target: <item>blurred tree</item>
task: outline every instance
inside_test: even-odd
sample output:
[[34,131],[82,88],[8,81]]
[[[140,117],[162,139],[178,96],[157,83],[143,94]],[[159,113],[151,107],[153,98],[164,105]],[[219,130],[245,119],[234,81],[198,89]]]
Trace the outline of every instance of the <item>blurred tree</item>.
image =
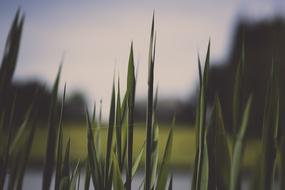
[[85,117],[86,101],[84,96],[81,92],[77,91],[73,93],[72,93],[70,97],[66,100],[64,109],[64,115],[63,117],[65,121],[74,122],[80,122],[84,121]]
[[285,90],[283,86],[285,80],[285,76],[281,73],[285,71],[285,21],[279,17],[273,20],[257,22],[257,23],[243,20],[238,23],[233,40],[233,45],[227,61],[222,64],[216,64],[212,66],[209,75],[209,81],[207,98],[211,106],[213,103],[215,94],[219,95],[221,100],[224,117],[228,130],[232,130],[232,104],[234,80],[237,65],[241,59],[242,45],[244,40],[245,54],[245,59],[244,76],[241,82],[241,108],[245,103],[246,99],[251,93],[254,95],[253,102],[253,107],[250,120],[249,130],[251,134],[260,134],[262,129],[262,121],[267,83],[269,76],[270,69],[272,64],[276,67],[278,72],[281,102],[281,111],[284,110],[284,106],[285,106],[283,98],[285,95]]
[[[45,127],[48,119],[51,101],[51,94],[50,90],[43,85],[43,84],[38,81],[29,81],[25,82],[13,82],[6,90],[6,95],[5,100],[1,106],[0,109],[5,112],[9,108],[14,104],[13,124],[17,127],[24,118],[25,114],[29,108],[33,104],[37,109],[37,120],[41,123],[43,127]],[[74,92],[76,93],[72,93],[65,103],[63,120],[66,122],[81,122],[85,119],[84,115],[84,111],[86,104],[85,98],[83,94],[79,92]],[[57,106],[61,107],[60,106],[62,100],[59,100]]]

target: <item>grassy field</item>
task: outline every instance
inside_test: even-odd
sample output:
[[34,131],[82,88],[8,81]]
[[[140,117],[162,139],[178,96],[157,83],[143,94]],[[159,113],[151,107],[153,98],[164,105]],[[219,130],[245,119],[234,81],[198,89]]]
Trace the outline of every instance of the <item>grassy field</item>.
[[[174,130],[173,149],[171,162],[174,167],[181,168],[192,168],[195,156],[195,132],[194,128],[183,126],[176,126]],[[65,143],[69,137],[71,140],[71,158],[73,161],[80,160],[85,160],[87,153],[87,145],[86,128],[84,124],[67,124],[64,128],[64,139]],[[40,128],[36,130],[36,134],[33,145],[31,156],[32,161],[38,163],[43,159],[45,151],[46,144],[47,130],[46,128]],[[244,164],[245,168],[251,168],[257,158],[257,154],[260,148],[259,143],[255,140],[248,140],[245,152]],[[135,126],[134,137],[134,154],[136,155],[143,143],[145,139],[145,129],[142,123]],[[160,157],[162,156],[168,133],[170,126],[161,126],[159,130],[159,136],[160,140],[159,143],[159,153]],[[102,128],[101,134],[102,142],[102,151],[106,145],[106,128]]]

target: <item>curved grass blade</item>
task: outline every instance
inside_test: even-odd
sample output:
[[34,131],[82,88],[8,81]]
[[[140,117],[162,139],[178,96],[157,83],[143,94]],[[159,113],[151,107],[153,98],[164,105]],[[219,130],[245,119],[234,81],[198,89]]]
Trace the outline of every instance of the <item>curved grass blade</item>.
[[199,75],[202,80],[200,83],[199,104],[197,110],[198,111],[197,115],[196,126],[197,124],[196,130],[198,131],[197,142],[197,148],[196,153],[195,164],[194,168],[195,172],[193,176],[192,189],[199,190],[201,190],[202,186],[202,181],[201,183],[202,178],[206,176],[206,172],[205,174],[204,171],[207,172],[206,168],[207,168],[208,163],[204,157],[204,154],[207,153],[207,150],[204,150],[205,148],[206,135],[204,134],[206,134],[205,130],[206,130],[205,122],[206,116],[206,94],[208,75],[209,66],[210,58],[210,43],[209,41],[208,47],[205,64],[204,69],[203,76],[202,76],[200,60],[198,63],[199,67]]
[[[23,27],[25,17],[22,15],[20,9],[18,9],[9,32],[6,43],[3,57],[0,70],[0,91],[1,97],[4,95],[5,91],[10,84],[12,80],[15,71],[20,45]],[[4,98],[1,98],[1,102],[2,100]]]
[[71,175],[70,179],[69,190],[76,190],[76,188],[77,188],[79,184],[76,183],[79,183],[80,175],[80,169],[79,167],[80,161],[78,161],[75,168],[74,169]]
[[236,190],[238,186],[238,181],[240,173],[241,167],[241,163],[243,154],[244,146],[244,139],[246,131],[248,127],[248,124],[250,112],[252,101],[252,97],[251,95],[248,99],[243,115],[242,119],[241,128],[240,128],[235,142],[233,156],[232,164],[231,168],[230,181],[230,190]]

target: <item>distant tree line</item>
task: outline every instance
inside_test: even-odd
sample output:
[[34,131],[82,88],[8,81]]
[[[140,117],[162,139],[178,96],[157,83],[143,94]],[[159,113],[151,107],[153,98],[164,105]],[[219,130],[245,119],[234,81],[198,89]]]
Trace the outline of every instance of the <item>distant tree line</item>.
[[[20,82],[16,81],[11,84],[6,90],[5,97],[3,97],[4,100],[0,108],[4,112],[8,113],[12,111],[13,118],[11,118],[16,126],[25,118],[23,117],[27,112],[30,106],[34,105],[37,109],[36,113],[38,122],[42,123],[43,127],[47,123],[48,119],[51,102],[51,91],[45,86],[38,81],[34,81]],[[84,96],[80,92],[76,92],[66,98],[64,110],[63,114],[63,118],[65,122],[81,122],[85,119],[84,114],[86,103]],[[58,99],[57,105],[59,108],[62,103],[62,100]]]
[[[272,20],[266,21],[255,22],[243,20],[239,21],[234,32],[232,44],[228,57],[223,63],[211,64],[209,74],[209,81],[207,95],[207,100],[210,106],[213,104],[215,94],[220,96],[226,126],[229,131],[232,127],[232,104],[234,80],[237,65],[241,59],[241,53],[244,45],[245,59],[245,65],[241,91],[241,102],[245,104],[245,99],[250,94],[254,95],[252,115],[250,119],[250,132],[253,134],[260,134],[264,107],[264,103],[266,88],[270,69],[273,64],[278,70],[279,85],[281,101],[280,106],[282,112],[285,107],[284,99],[285,95],[285,90],[283,86],[285,81],[285,46],[285,19],[277,18]],[[3,101],[0,106],[1,110],[9,112],[7,109],[13,109],[13,121],[18,122],[24,119],[20,117],[24,114],[33,101],[37,106],[37,117],[39,121],[46,122],[49,114],[49,107],[51,100],[51,93],[49,89],[37,81],[25,82],[16,81],[8,88]],[[171,122],[174,115],[176,119],[177,123],[190,123],[195,121],[196,97],[199,95],[195,94],[186,102],[173,100],[158,100],[158,121],[166,123]],[[64,121],[79,122],[84,121],[84,111],[86,104],[85,98],[80,92],[76,92],[67,98],[64,110]],[[135,122],[145,121],[146,103],[144,100],[136,101],[135,110]],[[15,108],[8,107],[14,102]],[[60,98],[57,105],[62,104]],[[281,119],[282,124],[284,119]]]
[[[213,105],[215,94],[221,98],[222,109],[227,129],[231,132],[232,126],[232,104],[234,79],[238,63],[241,61],[242,48],[244,47],[245,61],[244,75],[242,79],[241,95],[240,98],[242,104],[245,104],[246,98],[251,94],[254,96],[253,101],[253,108],[251,112],[249,132],[252,134],[260,135],[262,127],[262,122],[267,82],[272,64],[279,72],[277,78],[279,79],[280,101],[281,111],[284,111],[285,105],[284,99],[285,95],[285,47],[285,21],[281,18],[276,18],[272,20],[255,22],[244,20],[239,21],[234,32],[232,44],[228,57],[225,61],[220,63],[216,62],[216,64],[211,60],[209,75],[209,80],[207,92],[207,100],[210,106]],[[176,121],[181,123],[185,122],[190,123],[195,121],[195,111],[198,94],[195,94],[189,98],[188,102],[179,102],[163,101],[159,103],[160,107],[159,111],[158,120],[169,122],[169,113],[176,115]],[[136,119],[143,120],[146,111],[145,106],[137,106],[135,111]],[[283,118],[281,118],[281,123],[284,123]],[[140,105],[146,104],[141,102]],[[167,104],[172,105],[167,107]],[[199,92],[197,88],[196,93]]]
[[[251,93],[254,97],[250,120],[249,130],[251,134],[261,134],[262,126],[262,120],[264,112],[264,107],[267,85],[272,65],[276,68],[277,72],[278,84],[280,96],[280,104],[281,114],[285,107],[284,99],[285,95],[284,81],[285,83],[285,22],[282,18],[277,18],[273,20],[263,21],[254,23],[249,21],[241,20],[237,26],[234,37],[232,48],[229,55],[229,58],[223,63],[218,64],[212,67],[209,74],[208,97],[208,103],[213,104],[215,93],[220,96],[223,112],[228,130],[231,130],[232,126],[232,104],[234,80],[237,64],[241,61],[242,55],[242,50],[244,45],[244,54],[245,58],[244,73],[241,84],[241,103],[245,105],[246,99]],[[284,119],[280,118],[282,124]]]

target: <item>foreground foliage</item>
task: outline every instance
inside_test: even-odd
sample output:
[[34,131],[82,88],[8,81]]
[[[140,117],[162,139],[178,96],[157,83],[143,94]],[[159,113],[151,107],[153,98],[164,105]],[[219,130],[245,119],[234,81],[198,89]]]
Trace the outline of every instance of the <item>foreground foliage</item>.
[[[156,37],[153,17],[150,36],[149,58],[148,95],[146,129],[146,137],[136,157],[134,157],[134,114],[136,81],[133,44],[131,44],[130,49],[127,76],[126,93],[121,97],[119,78],[117,86],[114,78],[112,89],[106,147],[101,151],[100,127],[102,127],[101,120],[101,108],[97,117],[95,104],[92,114],[86,109],[87,146],[88,154],[86,160],[79,160],[74,166],[70,161],[71,143],[69,139],[66,144],[63,138],[62,116],[64,111],[65,87],[63,97],[61,109],[57,105],[61,68],[60,68],[53,87],[49,118],[47,143],[43,171],[42,189],[78,189],[82,171],[84,171],[84,189],[88,190],[92,186],[97,190],[121,189],[132,190],[132,180],[138,169],[144,155],[144,168],[145,175],[137,189],[156,190],[171,189],[175,180],[172,175],[170,165],[173,137],[173,131],[170,127],[161,162],[159,162],[159,126],[156,118],[157,110],[158,89],[154,94],[154,74],[156,43]],[[198,60],[200,83],[200,87],[196,117],[196,150],[192,184],[192,190],[222,190],[226,189],[235,190],[240,189],[243,181],[242,168],[242,160],[244,156],[246,133],[251,112],[252,101],[254,96],[250,95],[245,103],[240,101],[239,96],[243,74],[245,68],[244,53],[236,70],[235,83],[233,95],[233,126],[236,132],[232,136],[225,131],[223,111],[217,94],[210,119],[206,119],[210,107],[206,101],[207,94],[208,74],[210,63],[210,42],[209,44],[203,71],[199,58]],[[252,183],[252,189],[272,189],[277,180],[280,189],[285,189],[284,182],[284,163],[285,157],[284,152],[285,138],[279,124],[280,113],[279,108],[280,97],[275,73],[276,69],[273,62],[267,85],[268,87],[263,119],[260,159],[257,164]],[[8,110],[1,110],[0,151],[0,189],[21,189],[26,168],[34,137],[36,124],[33,120],[36,116],[36,106],[32,105],[27,110],[25,118],[20,127],[14,126],[13,121],[13,104]],[[1,101],[5,101],[5,89],[10,85],[16,65],[24,19],[18,10],[11,28],[7,41],[0,71],[0,85]],[[39,94],[35,93],[35,101]],[[54,176],[53,188],[51,183]]]

